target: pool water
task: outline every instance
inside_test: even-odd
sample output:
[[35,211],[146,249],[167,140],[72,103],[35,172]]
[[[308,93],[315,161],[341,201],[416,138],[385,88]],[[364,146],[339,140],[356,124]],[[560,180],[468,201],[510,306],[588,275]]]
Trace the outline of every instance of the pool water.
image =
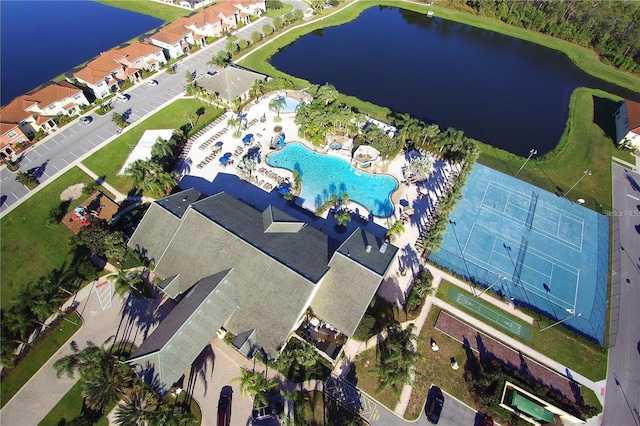
[[281,113],[292,113],[296,111],[296,109],[300,102],[296,99],[288,97],[279,97],[279,99],[284,100],[285,104],[285,108],[281,110]]
[[346,161],[337,157],[316,153],[297,143],[289,143],[280,151],[270,154],[267,158],[267,164],[273,167],[285,168],[291,171],[297,170],[302,180],[302,190],[300,196],[304,207],[313,210],[322,205],[324,200],[331,199],[332,194],[340,195],[344,193],[348,194],[349,200],[361,205],[377,217],[387,217],[393,215],[394,207],[390,199],[392,193],[396,190],[398,185],[396,179],[388,175],[374,175],[362,172],[354,168]]

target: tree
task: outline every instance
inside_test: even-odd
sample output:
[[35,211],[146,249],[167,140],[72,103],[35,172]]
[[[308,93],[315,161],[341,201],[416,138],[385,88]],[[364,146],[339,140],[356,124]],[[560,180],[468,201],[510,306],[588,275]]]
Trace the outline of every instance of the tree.
[[231,63],[232,55],[229,51],[225,50],[221,50],[213,56],[212,56],[211,60],[207,62],[207,65],[212,66],[223,68]]
[[267,380],[262,373],[252,371],[242,368],[241,371],[241,376],[235,378],[230,381],[235,382],[239,382],[243,398],[247,395],[254,398],[254,403],[258,406],[267,404],[266,393],[277,387],[277,381],[274,379]]
[[249,47],[250,43],[248,40],[244,39],[240,39],[237,44],[240,50],[244,50]]
[[38,181],[33,177],[31,173],[21,171],[16,174],[16,181],[17,181],[25,186],[29,188],[32,188],[38,185]]
[[344,228],[351,220],[351,215],[348,211],[344,210],[340,210],[334,214],[334,217],[337,221],[337,226]]
[[239,48],[238,43],[234,40],[230,39],[226,42],[225,47],[225,49],[230,53],[233,55],[233,54],[237,52]]
[[286,107],[286,101],[283,99],[279,97],[275,97],[270,101],[268,106],[269,110],[277,112],[277,121],[281,120],[280,119],[279,115],[280,111]]
[[403,223],[399,220],[396,220],[387,231],[386,233],[386,237],[390,239],[391,239],[393,235],[401,235],[405,230]]
[[234,133],[234,137],[238,137],[240,136],[240,132],[241,120],[236,116],[232,116],[227,122],[227,126],[230,127],[235,128]]
[[113,358],[109,358],[109,361],[93,368],[89,374],[85,374],[82,394],[85,399],[85,405],[90,409],[102,412],[112,403],[119,401],[130,387],[132,382],[132,370],[128,365],[122,364]]
[[135,388],[127,394],[117,406],[115,412],[115,424],[125,426],[132,425],[141,426],[146,425],[154,420],[158,412],[159,406],[159,402],[157,394],[145,387],[140,386]]
[[274,27],[278,30],[284,26],[284,22],[281,16],[276,16],[272,21]]
[[257,31],[253,31],[251,34],[251,41],[254,43],[256,43],[262,40],[262,36],[263,37],[261,33]]
[[267,36],[273,34],[274,30],[274,29],[271,25],[267,24],[264,24],[262,28],[262,32]]
[[428,153],[419,156],[412,159],[408,167],[409,171],[414,177],[417,181],[421,181],[427,179],[433,171],[434,165],[434,158]]
[[194,80],[193,72],[192,72],[188,70],[186,71],[185,72],[185,76],[187,83],[191,83],[195,81]]
[[133,179],[133,185],[135,188],[142,189],[144,186],[145,178],[149,165],[148,161],[140,159],[129,164],[125,170],[125,174],[129,176]]
[[184,114],[185,118],[189,121],[190,127],[191,128],[193,128],[194,127],[193,122],[194,117],[195,119],[195,114],[192,112],[189,111]]
[[316,92],[316,97],[327,105],[337,100],[339,95],[339,93],[334,86],[329,84],[326,84],[319,87]]
[[116,113],[118,112],[113,112],[111,118],[112,121],[117,127],[122,128],[126,127],[129,123],[125,120],[123,115]]

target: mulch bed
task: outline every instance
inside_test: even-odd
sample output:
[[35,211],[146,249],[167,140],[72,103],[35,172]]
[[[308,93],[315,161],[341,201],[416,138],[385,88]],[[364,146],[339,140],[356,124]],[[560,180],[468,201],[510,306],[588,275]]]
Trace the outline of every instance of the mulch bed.
[[494,358],[511,368],[527,374],[536,381],[562,395],[576,405],[581,405],[581,399],[578,384],[550,369],[534,361],[515,350],[479,331],[445,312],[441,311],[435,325],[437,329],[476,351],[482,355]]
[[[91,215],[95,217],[109,221],[119,211],[119,205],[100,191],[95,191],[85,200],[77,204],[77,205],[85,208],[87,215]],[[81,231],[87,222],[84,223],[72,207],[70,212],[63,218],[63,222],[76,236]]]

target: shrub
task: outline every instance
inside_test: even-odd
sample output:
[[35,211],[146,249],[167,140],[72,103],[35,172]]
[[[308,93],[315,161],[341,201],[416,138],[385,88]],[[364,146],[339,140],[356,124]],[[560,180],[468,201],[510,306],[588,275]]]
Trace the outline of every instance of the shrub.
[[365,314],[362,319],[355,332],[354,333],[353,338],[360,341],[365,341],[369,339],[369,338],[373,336],[372,330],[374,329],[375,323],[375,318],[369,314]]

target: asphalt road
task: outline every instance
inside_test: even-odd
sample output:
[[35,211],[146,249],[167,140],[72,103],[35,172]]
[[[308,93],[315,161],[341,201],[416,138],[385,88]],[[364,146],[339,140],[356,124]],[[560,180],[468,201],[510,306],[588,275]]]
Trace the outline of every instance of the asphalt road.
[[608,426],[627,425],[640,425],[640,311],[638,307],[640,303],[640,174],[629,171],[614,163],[613,168],[613,198],[614,210],[611,218],[614,222],[614,232],[613,290],[611,314],[611,336],[604,412],[602,418],[602,425]]
[[[118,129],[111,120],[111,112],[102,117],[94,113],[87,113],[93,119],[90,124],[84,125],[77,120],[65,126],[25,152],[20,164],[21,171],[34,170],[38,181],[42,184],[56,177],[69,169],[76,163],[87,157],[117,136]],[[224,49],[226,39],[222,39],[179,61],[177,74],[170,75],[163,72],[155,74],[151,79],[157,80],[159,84],[154,88],[141,83],[125,92],[130,96],[128,102],[119,102],[113,99],[114,111],[120,114],[126,113],[128,122],[133,123],[152,113],[182,94],[186,81],[186,70],[200,74],[214,70],[207,63],[218,51]],[[22,202],[29,192],[27,188],[15,180],[16,174],[3,167],[0,171],[0,215],[3,215]],[[260,31],[263,25],[272,22],[270,18],[262,18],[236,32],[239,37],[249,39],[252,31]]]

